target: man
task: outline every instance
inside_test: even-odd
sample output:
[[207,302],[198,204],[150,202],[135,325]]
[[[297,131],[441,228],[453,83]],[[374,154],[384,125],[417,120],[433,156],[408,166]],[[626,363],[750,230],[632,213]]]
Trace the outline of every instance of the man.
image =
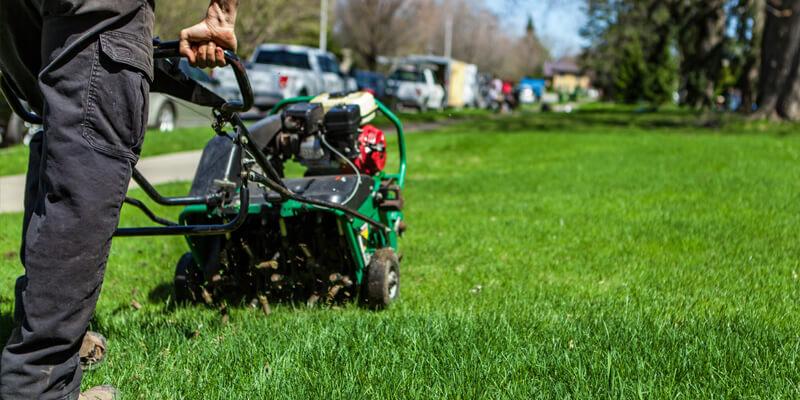
[[[154,0],[1,0],[0,5],[0,68],[17,92],[44,120],[44,131],[37,134],[31,143],[26,189],[21,259],[26,271],[16,284],[15,328],[0,357],[0,396],[4,399],[79,399],[81,376],[78,354],[100,291],[111,241],[133,167],[137,162],[145,130],[149,89],[153,76],[152,41]],[[200,68],[224,65],[222,49],[236,50],[234,27],[238,0],[212,0],[204,21],[181,32],[180,53]],[[100,387],[83,394],[80,398],[111,399],[118,395],[111,387]]]

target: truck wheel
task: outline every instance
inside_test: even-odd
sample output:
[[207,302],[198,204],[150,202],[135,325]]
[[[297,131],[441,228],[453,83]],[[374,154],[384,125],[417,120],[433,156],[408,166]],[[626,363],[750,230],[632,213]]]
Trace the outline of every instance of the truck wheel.
[[175,129],[177,117],[176,111],[174,106],[170,103],[166,101],[159,109],[156,120],[156,125],[160,132],[171,132]]
[[179,260],[176,266],[174,280],[174,298],[177,303],[183,303],[188,302],[192,303],[197,302],[201,299],[199,291],[199,286],[202,282],[202,273],[196,263],[191,253],[187,251]]
[[383,309],[387,307],[398,297],[400,288],[399,283],[400,276],[399,267],[399,260],[393,249],[389,248],[384,248],[376,251],[373,255],[367,268],[367,273],[363,289],[364,293],[362,296],[364,304],[369,308],[377,310]]
[[26,132],[26,127],[24,122],[16,113],[11,113],[9,119],[2,136],[0,139],[0,147],[8,147],[22,142]]

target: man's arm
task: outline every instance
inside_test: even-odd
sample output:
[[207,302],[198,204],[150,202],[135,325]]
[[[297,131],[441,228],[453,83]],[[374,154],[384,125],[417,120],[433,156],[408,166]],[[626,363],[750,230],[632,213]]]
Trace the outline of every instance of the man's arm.
[[237,41],[234,30],[239,0],[212,0],[208,8],[206,16],[203,21],[191,27],[182,30],[180,34],[180,53],[189,60],[190,64],[202,68],[220,66],[225,65],[223,49],[235,51],[237,47]]

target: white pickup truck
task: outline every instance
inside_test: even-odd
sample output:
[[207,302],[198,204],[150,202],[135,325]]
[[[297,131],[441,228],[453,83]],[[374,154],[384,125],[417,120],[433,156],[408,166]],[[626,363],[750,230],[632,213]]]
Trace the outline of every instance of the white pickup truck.
[[435,82],[433,72],[427,68],[422,69],[410,67],[401,67],[393,72],[387,80],[386,95],[392,99],[396,106],[416,108],[420,111],[425,111],[429,109],[441,110],[444,106],[444,99],[445,95],[444,88]]
[[[347,89],[345,81],[340,73],[338,61],[333,54],[309,47],[292,45],[272,44],[262,44],[255,50],[248,63],[248,74],[254,93],[254,105],[261,110],[266,110],[281,100],[298,96],[311,96],[326,92],[331,93],[342,92]],[[223,68],[215,71],[215,76],[220,82],[222,92],[228,97],[235,97],[238,93],[238,87],[231,69]]]

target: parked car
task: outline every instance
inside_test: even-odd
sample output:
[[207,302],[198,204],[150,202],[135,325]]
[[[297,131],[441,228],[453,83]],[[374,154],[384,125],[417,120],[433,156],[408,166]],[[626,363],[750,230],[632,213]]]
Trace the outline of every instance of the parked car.
[[519,83],[516,90],[518,94],[519,102],[522,104],[531,104],[539,100],[544,93],[546,84],[544,79],[537,78],[525,77]]
[[428,68],[422,69],[411,67],[404,67],[397,70],[390,75],[387,81],[386,95],[391,97],[396,106],[416,108],[421,111],[425,111],[428,109],[434,109],[441,110],[444,106],[444,102],[445,92],[443,87],[435,82],[432,71]]
[[434,79],[436,83],[442,85],[445,91],[444,105],[450,107],[458,108],[475,106],[478,102],[478,70],[476,65],[467,63],[450,58],[430,55],[412,55],[404,58],[403,63],[410,65],[415,65],[421,68],[430,68],[434,75]]
[[[14,113],[4,98],[0,93],[0,148],[12,146],[23,142],[26,138],[33,130],[30,125],[25,123],[18,115]],[[38,125],[34,128],[38,129]]]
[[520,104],[533,104],[536,100],[536,96],[534,90],[529,86],[523,85],[519,85],[516,89],[516,96],[518,99]]
[[[151,92],[149,100],[148,128],[156,129],[162,132],[170,132],[179,127],[188,127],[204,125],[208,123],[210,116],[209,108],[197,105],[159,93]],[[218,79],[213,78],[200,69],[190,66],[185,59],[181,59],[179,67],[185,74],[211,90],[224,95]]]
[[355,73],[355,77],[357,84],[357,90],[368,91],[372,93],[377,99],[382,100],[386,98],[386,88],[387,78],[381,73],[363,70],[357,70]]
[[[255,50],[248,64],[248,73],[255,95],[255,106],[261,110],[267,110],[282,99],[299,96],[315,95],[325,92],[344,92],[347,88],[347,83],[340,72],[338,61],[332,53],[322,51],[318,49],[302,46],[275,44],[262,44]],[[221,69],[215,76],[219,79],[224,91],[237,87],[232,71],[228,69]]]
[[[149,99],[149,112],[147,126],[165,132],[169,132],[179,127],[201,126],[208,123],[210,116],[210,112],[208,108],[182,101],[160,93],[151,92]],[[0,102],[0,147],[7,147],[22,142],[31,130],[17,115],[13,113],[3,98]],[[220,92],[219,82],[200,69],[190,66],[186,60],[182,59],[178,67],[190,77],[194,79],[213,91]]]
[[478,74],[478,94],[476,100],[476,107],[483,109],[488,109],[492,107],[492,103],[496,100],[496,96],[493,90],[493,78],[490,74],[484,73]]
[[12,145],[20,143],[23,139],[27,130],[23,122],[10,108],[4,99],[0,95],[0,147],[8,147]]

